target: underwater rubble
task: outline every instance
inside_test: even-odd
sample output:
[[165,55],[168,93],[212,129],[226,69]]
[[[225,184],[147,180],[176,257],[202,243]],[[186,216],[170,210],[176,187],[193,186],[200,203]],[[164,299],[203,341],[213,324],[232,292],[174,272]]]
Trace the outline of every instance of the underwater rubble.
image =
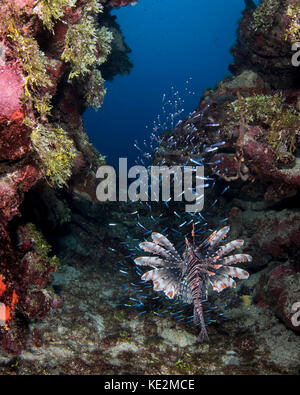
[[[82,125],[81,114],[87,106],[100,107],[105,94],[104,78],[111,79],[116,75],[130,72],[129,49],[124,40],[119,26],[109,12],[111,8],[133,4],[130,0],[104,0],[100,3],[95,0],[54,0],[51,5],[45,0],[35,7],[35,1],[16,0],[0,5],[0,84],[7,86],[6,95],[0,95],[0,169],[0,304],[6,313],[5,326],[0,327],[0,374],[300,374],[300,327],[292,323],[292,305],[300,300],[300,220],[299,201],[300,179],[300,71],[291,64],[291,44],[300,39],[300,0],[264,0],[257,7],[247,6],[239,23],[237,44],[232,48],[234,62],[230,67],[233,76],[220,81],[215,88],[205,91],[195,112],[172,130],[176,145],[169,145],[171,131],[165,132],[153,162],[180,164],[183,157],[197,157],[196,147],[224,142],[217,151],[207,152],[210,175],[216,178],[216,186],[208,195],[209,205],[218,198],[219,202],[212,210],[212,223],[216,228],[225,217],[231,228],[231,239],[245,239],[244,252],[253,256],[253,263],[244,266],[251,274],[249,279],[222,293],[222,299],[210,292],[210,304],[220,312],[208,329],[211,343],[198,343],[197,328],[173,318],[172,314],[162,315],[151,309],[142,315],[137,309],[125,307],[124,283],[136,280],[132,260],[124,243],[126,239],[141,240],[144,235],[132,213],[137,207],[124,204],[104,204],[96,201],[96,169],[106,161],[90,143]],[[85,53],[84,45],[76,52],[71,43],[86,34],[86,24],[97,33],[97,41],[90,37],[95,53]],[[177,221],[166,212],[158,225],[176,227]],[[148,211],[141,208],[141,223],[151,225]],[[186,131],[192,125],[193,145],[186,144]],[[120,275],[120,266],[129,267],[128,274]]]

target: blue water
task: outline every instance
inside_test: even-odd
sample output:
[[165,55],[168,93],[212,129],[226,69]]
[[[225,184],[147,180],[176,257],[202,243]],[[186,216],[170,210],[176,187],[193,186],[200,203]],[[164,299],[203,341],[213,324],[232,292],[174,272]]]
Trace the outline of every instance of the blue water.
[[[129,165],[134,163],[138,153],[133,146],[135,138],[141,141],[148,136],[154,120],[161,111],[162,97],[164,93],[172,100],[171,85],[175,88],[185,100],[184,108],[187,114],[195,109],[204,90],[215,85],[219,81],[229,74],[228,67],[233,60],[229,50],[236,40],[237,23],[241,16],[241,12],[245,7],[244,0],[213,0],[209,1],[199,0],[140,0],[136,6],[124,7],[114,12],[117,16],[127,43],[132,49],[130,57],[134,65],[130,75],[116,77],[113,82],[106,82],[107,93],[104,104],[98,112],[88,108],[84,115],[84,122],[86,130],[96,148],[107,157],[107,162],[117,168],[119,157],[128,157]],[[189,89],[185,91],[186,81],[191,78]],[[194,91],[195,95],[188,94],[188,91]]]

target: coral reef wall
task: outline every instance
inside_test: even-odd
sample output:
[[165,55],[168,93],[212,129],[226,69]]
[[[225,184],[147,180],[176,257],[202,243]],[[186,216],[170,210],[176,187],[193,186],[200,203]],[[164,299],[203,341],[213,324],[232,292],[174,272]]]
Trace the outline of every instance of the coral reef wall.
[[234,63],[230,68],[234,75],[244,70],[249,69],[259,73],[263,77],[264,81],[270,84],[274,88],[278,88],[287,89],[299,84],[299,70],[292,65],[291,60],[291,49],[292,43],[296,42],[300,39],[299,32],[300,26],[298,16],[299,4],[299,0],[265,0],[256,8],[249,8],[245,11],[244,16],[239,26],[238,33],[238,43],[231,49],[235,59]]
[[[168,133],[160,150],[158,160],[163,156],[167,162],[178,162],[183,148],[186,153],[185,138],[187,124],[195,127],[193,143],[189,150],[191,156],[197,158],[197,147],[204,143],[209,145],[224,141],[217,154],[210,153],[206,156],[212,164],[209,171],[217,176],[220,193],[227,185],[231,188],[223,195],[212,196],[212,199],[220,198],[221,205],[215,213],[215,219],[227,217],[235,236],[246,240],[246,249],[253,257],[254,269],[259,275],[253,291],[254,299],[258,306],[268,306],[290,328],[297,332],[299,328],[292,325],[291,320],[293,303],[300,301],[300,268],[299,264],[300,226],[299,196],[300,188],[300,79],[300,69],[292,65],[292,45],[299,40],[300,1],[287,0],[264,0],[257,6],[247,7],[239,24],[237,44],[232,48],[234,63],[230,66],[233,76],[222,81],[214,88],[205,92],[193,117],[185,120],[173,131],[177,142],[175,153],[170,150]],[[204,117],[199,116],[204,110]]]
[[[113,58],[114,46],[120,55],[123,49],[116,45],[114,36],[118,35],[118,41],[124,43],[119,26],[115,23],[111,30],[112,21],[109,11],[113,8],[135,3],[130,1],[63,0],[13,0],[0,3],[0,223],[0,347],[8,352],[18,354],[26,345],[28,320],[45,318],[50,309],[61,306],[62,302],[50,286],[51,273],[57,270],[59,263],[46,239],[56,228],[70,219],[71,210],[64,197],[69,194],[78,199],[95,200],[95,170],[105,160],[91,145],[82,127],[81,114],[86,107],[100,108],[105,94],[104,81],[100,69],[110,54]],[[113,67],[113,72],[106,71],[107,76],[125,72],[120,60],[118,65]],[[129,72],[127,55],[129,48],[124,44],[123,60],[127,65],[125,69]]]

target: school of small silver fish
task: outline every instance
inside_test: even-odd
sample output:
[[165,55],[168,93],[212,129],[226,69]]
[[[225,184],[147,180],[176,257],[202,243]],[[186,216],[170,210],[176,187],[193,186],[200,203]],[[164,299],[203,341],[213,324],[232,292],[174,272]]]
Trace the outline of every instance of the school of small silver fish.
[[194,308],[193,319],[195,325],[201,324],[201,330],[199,336],[201,341],[208,341],[209,339],[206,328],[203,311],[202,302],[204,294],[208,297],[208,289],[211,284],[213,290],[219,293],[229,287],[234,288],[236,285],[234,278],[241,279],[246,279],[250,276],[246,270],[232,266],[238,263],[252,262],[252,258],[249,254],[241,254],[227,255],[233,251],[242,247],[245,241],[241,240],[235,240],[222,245],[219,244],[226,238],[231,227],[226,226],[221,229],[210,234],[211,235],[197,246],[193,237],[192,243],[185,237],[185,249],[182,257],[167,237],[159,233],[153,232],[151,236],[153,242],[147,241],[140,243],[139,247],[144,251],[153,255],[139,257],[134,260],[135,264],[139,266],[151,267],[153,269],[146,272],[140,277],[144,281],[152,281],[154,291],[162,291],[170,299],[179,299],[184,303],[193,304]]

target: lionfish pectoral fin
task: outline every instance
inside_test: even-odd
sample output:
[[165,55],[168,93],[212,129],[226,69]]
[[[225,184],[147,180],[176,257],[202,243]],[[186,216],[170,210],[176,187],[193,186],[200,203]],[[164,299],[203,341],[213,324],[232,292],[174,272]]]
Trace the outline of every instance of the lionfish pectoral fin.
[[181,260],[179,253],[178,253],[173,244],[169,241],[167,237],[159,233],[155,232],[153,232],[151,236],[154,243],[159,245],[164,248],[173,255],[174,258],[176,258],[176,260]]
[[247,254],[236,254],[223,258],[222,261],[222,265],[226,266],[232,264],[252,262],[252,256],[251,256]]
[[164,261],[161,259],[157,257],[139,257],[134,259],[135,264],[139,266],[145,266],[156,267],[160,267],[164,266]]
[[164,258],[170,258],[170,256],[171,256],[169,252],[159,245],[155,243],[145,241],[139,244],[139,248],[146,252],[153,253],[151,254],[157,255]]
[[178,295],[180,288],[180,283],[174,270],[167,268],[156,268],[146,272],[142,275],[141,279],[144,281],[148,281],[152,280],[153,284],[153,290],[158,292],[162,291],[170,299],[174,299]]
[[231,288],[235,288],[236,287],[236,283],[230,276],[223,274],[225,275],[220,275],[222,274],[214,276],[210,280],[210,282],[213,288],[213,290],[219,293],[223,291],[225,289],[229,287]]
[[236,239],[238,240],[234,240],[220,247],[216,252],[216,256],[218,256],[218,258],[222,258],[224,256],[228,254],[236,249],[243,247],[244,243],[244,240]]
[[221,268],[220,274],[225,274],[230,276],[233,278],[244,279],[248,279],[249,277],[249,272],[246,271],[246,270],[236,267],[228,266]]

